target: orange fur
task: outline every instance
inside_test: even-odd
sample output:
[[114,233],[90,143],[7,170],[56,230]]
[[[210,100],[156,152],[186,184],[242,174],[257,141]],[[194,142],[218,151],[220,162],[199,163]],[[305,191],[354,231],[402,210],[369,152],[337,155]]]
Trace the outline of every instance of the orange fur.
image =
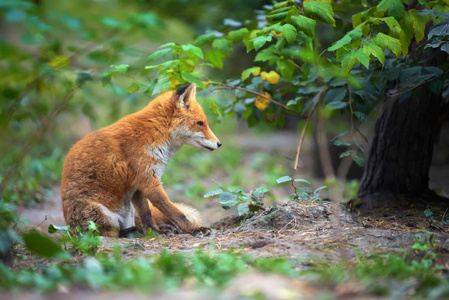
[[196,213],[183,209],[196,216],[189,219],[180,209],[170,201],[163,188],[160,179],[166,163],[182,145],[189,144],[204,150],[212,151],[218,148],[221,144],[208,126],[206,117],[201,107],[195,99],[196,86],[192,84],[175,92],[166,92],[149,103],[144,109],[123,118],[114,124],[91,133],[76,143],[68,153],[64,166],[61,185],[61,195],[65,220],[71,226],[80,226],[86,230],[89,219],[98,224],[103,235],[115,236],[122,230],[138,225],[158,231],[160,225],[169,223],[175,225],[180,231],[192,234],[201,226]]

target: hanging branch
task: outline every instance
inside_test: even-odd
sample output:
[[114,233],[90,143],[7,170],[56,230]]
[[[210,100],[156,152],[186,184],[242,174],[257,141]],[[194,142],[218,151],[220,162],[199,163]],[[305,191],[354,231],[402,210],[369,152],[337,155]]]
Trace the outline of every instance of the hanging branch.
[[234,86],[223,83],[209,81],[208,84],[213,85],[215,85],[225,87],[230,89],[234,89],[244,91],[258,96],[265,99],[274,104],[292,113],[301,117],[307,117],[295,110],[289,108],[283,104],[259,92],[258,92],[248,89],[238,86]]

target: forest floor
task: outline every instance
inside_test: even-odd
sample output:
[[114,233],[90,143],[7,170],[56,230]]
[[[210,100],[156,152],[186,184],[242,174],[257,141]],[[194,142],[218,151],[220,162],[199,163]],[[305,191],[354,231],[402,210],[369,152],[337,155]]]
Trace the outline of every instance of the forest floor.
[[[235,250],[255,258],[264,257],[285,257],[295,261],[295,267],[301,270],[306,270],[318,263],[335,264],[340,262],[357,263],[357,257],[368,257],[374,254],[390,254],[399,253],[403,249],[411,249],[418,239],[423,243],[432,243],[438,255],[437,264],[449,270],[449,225],[430,221],[422,216],[424,212],[412,209],[390,211],[386,210],[378,210],[355,215],[329,201],[309,202],[290,201],[282,204],[276,204],[245,219],[235,216],[228,216],[210,226],[214,229],[210,237],[194,237],[184,234],[167,237],[124,239],[105,237],[99,251],[111,254],[114,245],[119,244],[126,249],[124,259],[132,259],[141,255],[159,254],[164,248],[170,252],[192,252],[200,249]],[[308,280],[258,272],[239,274],[222,293],[223,299],[233,299],[252,291],[260,292],[268,299],[316,299],[325,295],[332,295],[332,299],[383,299],[379,296],[369,293],[370,287],[359,282],[348,281],[341,283],[318,284]],[[216,299],[215,295],[208,294],[207,290],[200,290],[186,283],[174,294],[153,295],[155,299]],[[64,295],[64,300],[81,297],[88,299],[119,299],[132,297],[138,299],[145,296],[129,292],[117,294],[91,292],[82,290]],[[14,268],[20,268],[37,263],[41,259],[31,256],[22,255],[27,259],[16,260]],[[0,294],[0,298],[13,296],[18,299],[49,299],[48,296],[25,294]],[[393,283],[395,289],[409,289],[415,282]],[[407,295],[403,295],[398,299],[407,299]],[[53,294],[55,299],[62,294]]]

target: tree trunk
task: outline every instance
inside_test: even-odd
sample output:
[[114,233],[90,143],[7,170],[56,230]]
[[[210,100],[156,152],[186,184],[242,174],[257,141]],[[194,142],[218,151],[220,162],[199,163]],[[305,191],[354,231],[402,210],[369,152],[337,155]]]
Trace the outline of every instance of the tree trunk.
[[383,114],[378,120],[375,127],[375,132],[358,195],[360,202],[358,208],[371,208],[387,206],[392,207],[412,203],[416,203],[428,200],[431,194],[428,187],[429,177],[429,170],[432,158],[434,144],[437,140],[440,127],[439,112],[443,102],[442,96],[433,94],[422,85],[415,89],[411,97],[402,101],[396,98],[386,98]]

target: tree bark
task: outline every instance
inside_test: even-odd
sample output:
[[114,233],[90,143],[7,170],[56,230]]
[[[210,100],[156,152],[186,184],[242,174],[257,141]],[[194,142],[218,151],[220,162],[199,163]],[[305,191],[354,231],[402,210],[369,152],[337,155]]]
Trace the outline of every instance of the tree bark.
[[421,86],[415,89],[411,97],[402,101],[396,98],[387,97],[385,100],[383,113],[376,123],[374,136],[358,194],[359,202],[358,208],[373,208],[387,206],[391,207],[428,200],[432,194],[428,188],[429,176],[429,170],[432,159],[433,148],[438,136],[441,125],[439,114],[443,101],[442,96],[434,94],[424,87]]

